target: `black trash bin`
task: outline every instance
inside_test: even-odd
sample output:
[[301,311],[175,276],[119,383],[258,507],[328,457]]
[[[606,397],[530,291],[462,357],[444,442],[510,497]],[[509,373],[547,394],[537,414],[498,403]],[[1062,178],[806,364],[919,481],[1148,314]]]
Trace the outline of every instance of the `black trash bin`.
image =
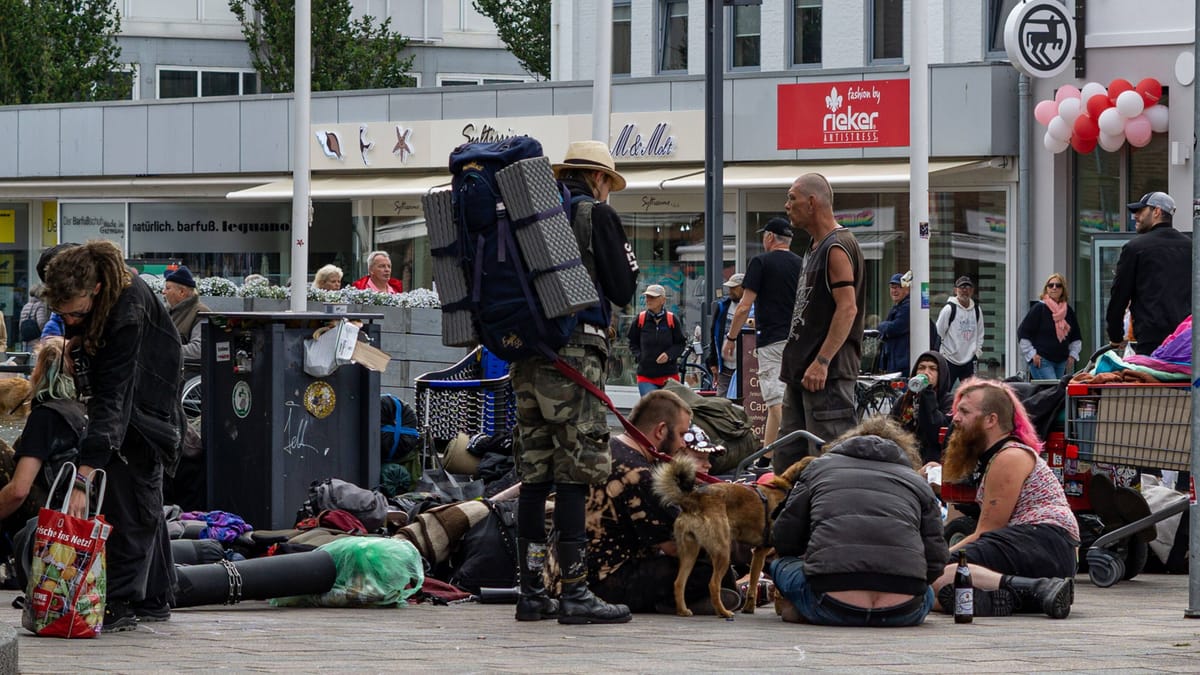
[[290,528],[312,482],[333,476],[370,489],[379,482],[380,374],[357,364],[343,365],[326,378],[313,378],[304,372],[304,341],[327,322],[343,317],[364,322],[361,329],[378,346],[382,315],[263,312],[204,313],[202,365],[203,397],[202,435],[207,456],[207,508],[235,513],[259,530]]

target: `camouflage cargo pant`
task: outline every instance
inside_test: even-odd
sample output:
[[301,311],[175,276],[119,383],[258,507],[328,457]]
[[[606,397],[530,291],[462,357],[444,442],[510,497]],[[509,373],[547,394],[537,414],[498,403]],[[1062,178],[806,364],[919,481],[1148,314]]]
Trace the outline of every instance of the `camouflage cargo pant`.
[[[518,473],[524,483],[557,483],[596,484],[606,480],[611,470],[611,459],[605,406],[598,398],[560,373],[549,360],[535,356],[512,364],[511,375],[517,407],[517,422],[514,447]],[[559,356],[602,389],[606,370],[606,357],[600,348],[569,343],[558,351]]]

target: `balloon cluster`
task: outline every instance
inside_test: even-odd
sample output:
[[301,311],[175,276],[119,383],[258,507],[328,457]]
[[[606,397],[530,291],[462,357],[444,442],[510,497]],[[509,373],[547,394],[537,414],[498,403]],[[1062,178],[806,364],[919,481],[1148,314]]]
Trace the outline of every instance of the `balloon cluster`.
[[1058,88],[1054,100],[1039,101],[1034,111],[1035,119],[1047,128],[1043,140],[1045,148],[1055,153],[1063,151],[1069,146],[1081,154],[1091,153],[1098,146],[1108,152],[1117,152],[1127,140],[1132,147],[1143,147],[1150,142],[1152,133],[1166,133],[1168,126],[1168,108],[1158,103],[1162,95],[1162,86],[1155,78],[1146,78],[1134,85],[1127,80],[1118,78],[1112,81],[1107,88],[1096,82],[1087,83],[1081,90],[1069,84]]

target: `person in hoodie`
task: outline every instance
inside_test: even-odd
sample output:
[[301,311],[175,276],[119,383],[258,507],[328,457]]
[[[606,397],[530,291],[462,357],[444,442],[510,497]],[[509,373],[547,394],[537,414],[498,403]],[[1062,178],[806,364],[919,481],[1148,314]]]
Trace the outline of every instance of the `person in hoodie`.
[[977,361],[982,354],[985,333],[982,313],[978,304],[973,300],[974,284],[969,276],[963,275],[956,280],[956,295],[949,300],[938,316],[936,327],[941,340],[940,352],[945,356],[949,364],[949,372],[945,374],[950,386],[975,374]]
[[940,352],[928,351],[920,355],[910,374],[909,389],[893,407],[890,414],[904,430],[914,434],[919,443],[920,454],[924,463],[941,461],[942,450],[939,438],[941,429],[949,424],[953,398],[947,373],[949,369],[946,359]]
[[920,465],[914,438],[886,416],[872,417],[831,443],[824,455],[812,461],[799,477],[773,526],[773,535],[778,556],[769,569],[781,598],[776,607],[785,621],[840,626],[911,626],[921,624],[935,603],[931,583],[939,577],[949,555],[943,532],[939,503],[928,483],[914,469]]

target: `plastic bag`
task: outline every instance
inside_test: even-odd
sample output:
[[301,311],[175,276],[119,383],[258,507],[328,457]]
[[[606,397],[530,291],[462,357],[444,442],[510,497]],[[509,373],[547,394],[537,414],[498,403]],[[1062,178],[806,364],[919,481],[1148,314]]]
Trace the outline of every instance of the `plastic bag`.
[[273,599],[271,603],[276,606],[361,607],[382,606],[404,606],[408,598],[420,590],[424,582],[424,574],[421,556],[409,541],[390,538],[343,536],[318,547],[333,556],[337,572],[337,577],[332,589],[322,594]]
[[313,338],[304,340],[304,372],[313,377],[325,377],[336,371],[338,367],[352,362],[359,331],[358,325],[344,319],[318,329],[313,334]]
[[[106,589],[105,542],[113,529],[98,514],[103,498],[105,479],[103,470],[96,470],[86,483],[90,502],[92,480],[100,479],[99,497],[93,514],[87,519],[76,518],[67,514],[77,469],[70,461],[61,467],[51,490],[46,507],[40,510],[33,541],[33,552],[27,589],[27,601],[22,616],[22,625],[35,635],[70,638],[91,638],[100,635],[104,616]],[[49,503],[65,476],[67,481],[66,492],[61,508],[53,509]]]

